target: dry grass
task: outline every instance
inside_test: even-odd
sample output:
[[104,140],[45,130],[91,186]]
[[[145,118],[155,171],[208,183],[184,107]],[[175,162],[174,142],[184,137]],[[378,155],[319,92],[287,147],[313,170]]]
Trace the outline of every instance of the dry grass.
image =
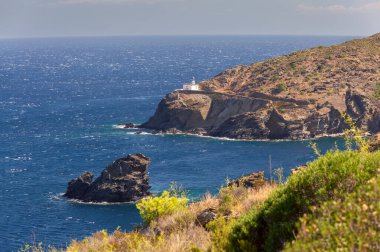
[[[179,211],[170,215],[161,217],[154,221],[146,228],[139,232],[135,231],[126,233],[118,230],[109,235],[106,231],[100,231],[81,241],[72,241],[66,251],[69,252],[128,251],[135,252],[146,251],[169,252],[196,251],[195,249],[216,251],[220,251],[220,244],[213,244],[224,240],[228,234],[224,231],[218,232],[214,230],[226,230],[225,225],[231,225],[235,219],[246,213],[253,207],[260,205],[276,187],[276,185],[266,185],[257,190],[241,187],[234,186],[221,188],[218,196],[214,196],[208,193],[203,196],[200,201],[192,203],[186,210]],[[203,212],[211,209],[217,214],[217,220],[223,219],[222,225],[215,221],[213,231],[208,230],[200,225],[197,220],[197,216]],[[31,246],[27,252],[60,251],[51,249],[36,249],[32,250]]]
[[162,217],[152,223],[149,228],[151,233],[158,229],[162,231],[162,232],[166,234],[185,229],[197,223],[197,216],[207,209],[217,209],[220,204],[220,199],[211,195],[209,192],[202,197],[200,201],[190,204],[189,208],[183,211],[179,211],[171,215]]
[[232,209],[234,215],[239,216],[246,213],[256,205],[258,205],[264,202],[269,196],[277,186],[278,185],[265,185],[257,190],[247,189],[247,196],[239,201],[237,205]]
[[192,251],[193,248],[197,248],[205,250],[209,247],[211,243],[210,234],[202,227],[197,225],[193,225],[188,227],[188,228],[171,233],[169,236],[165,237],[164,241],[161,246],[157,247],[155,251],[160,252],[169,252]]

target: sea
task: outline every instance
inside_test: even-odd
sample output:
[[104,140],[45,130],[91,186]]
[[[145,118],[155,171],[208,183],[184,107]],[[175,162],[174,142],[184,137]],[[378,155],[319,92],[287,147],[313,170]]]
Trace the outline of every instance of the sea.
[[[69,181],[85,171],[91,171],[97,176],[111,162],[130,153],[142,153],[151,158],[149,173],[152,192],[159,193],[167,188],[172,181],[183,186],[192,200],[196,200],[207,192],[216,193],[226,180],[235,178],[254,171],[265,170],[269,175],[269,158],[273,169],[282,167],[286,176],[296,166],[312,160],[315,156],[309,145],[311,141],[242,141],[182,135],[162,135],[136,134],[137,129],[122,129],[116,125],[125,122],[144,123],[154,112],[157,105],[166,94],[192,80],[193,76],[199,81],[209,79],[228,68],[241,64],[249,64],[310,47],[331,45],[352,39],[352,37],[314,36],[138,36],[132,37],[36,38],[0,39],[0,252],[16,251],[26,243],[52,245],[62,249],[74,239],[78,240],[104,229],[111,232],[117,228],[127,231],[142,221],[134,204],[85,204],[65,199],[63,195]],[[342,142],[340,138],[323,138],[316,141],[320,149],[325,151]]]

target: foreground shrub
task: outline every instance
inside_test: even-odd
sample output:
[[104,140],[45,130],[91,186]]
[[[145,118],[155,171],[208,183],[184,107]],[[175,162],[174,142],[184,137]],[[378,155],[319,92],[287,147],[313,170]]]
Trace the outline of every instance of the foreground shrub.
[[168,191],[164,191],[160,196],[156,197],[149,197],[144,199],[139,203],[136,206],[139,211],[141,216],[146,223],[149,224],[154,220],[162,216],[168,215],[172,214],[176,212],[185,210],[188,206],[188,200],[184,194],[179,195],[176,193],[171,193]]
[[342,251],[343,249],[347,251],[380,251],[380,176],[377,177],[369,181],[369,183],[353,193],[347,195],[344,200],[334,200],[323,204],[321,208],[314,208],[313,212],[300,220],[300,230],[295,241],[292,246],[288,245],[286,251]]
[[235,220],[228,220],[222,216],[221,216],[207,224],[207,228],[209,231],[211,238],[211,245],[209,249],[209,251],[223,251],[223,249],[227,246],[228,242],[228,236],[232,230],[233,225],[235,222]]
[[363,184],[375,175],[376,169],[380,167],[380,152],[371,153],[355,151],[354,150],[342,152],[338,150],[329,152],[310,163],[306,169],[290,177],[287,183],[283,186],[279,187],[265,202],[262,207],[254,209],[240,220],[233,229],[229,237],[229,243],[226,248],[228,251],[275,251],[281,249],[285,243],[292,240],[296,231],[296,223],[302,215],[309,212],[311,206],[317,206],[323,202],[334,199],[338,199],[347,193],[355,190],[358,186]]

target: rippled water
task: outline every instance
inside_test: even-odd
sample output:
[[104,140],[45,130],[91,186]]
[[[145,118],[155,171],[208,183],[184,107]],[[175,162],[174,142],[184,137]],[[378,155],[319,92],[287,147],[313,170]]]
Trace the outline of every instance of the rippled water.
[[[130,134],[134,130],[124,130],[113,127],[116,123],[129,122],[141,123],[147,120],[164,94],[180,86],[194,76],[199,80],[210,78],[227,68],[239,64],[247,64],[311,46],[335,44],[349,39],[344,37],[312,37],[248,36],[244,37],[137,37],[115,38],[80,38],[0,40],[0,251],[14,251],[26,242],[40,241],[62,247],[74,239],[79,239],[101,229],[113,230],[119,226],[125,231],[141,221],[133,204],[105,205],[81,204],[65,200],[61,197],[69,180],[88,170],[99,174],[104,167],[112,161],[129,153],[141,152],[152,158],[150,170],[152,190],[158,192],[167,187],[172,180],[185,186],[195,198],[208,191],[215,192],[226,177],[234,178],[249,172],[268,169],[268,155],[272,155],[273,167],[283,166],[287,174],[294,165],[305,163],[313,157],[312,151],[306,147],[309,142],[251,142],[222,140],[189,136],[136,135]],[[319,144],[322,149],[330,148],[336,139],[320,139]]]

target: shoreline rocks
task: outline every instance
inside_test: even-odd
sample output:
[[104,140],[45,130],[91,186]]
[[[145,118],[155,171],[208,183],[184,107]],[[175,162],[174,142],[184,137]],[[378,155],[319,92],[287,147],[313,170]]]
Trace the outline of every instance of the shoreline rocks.
[[97,179],[93,182],[93,174],[90,172],[85,172],[77,178],[70,181],[66,192],[64,196],[71,199],[76,199],[85,202],[107,202],[111,203],[122,202],[133,202],[150,195],[149,177],[147,171],[148,167],[150,163],[150,159],[142,154],[134,154],[116,160],[105,168]]

